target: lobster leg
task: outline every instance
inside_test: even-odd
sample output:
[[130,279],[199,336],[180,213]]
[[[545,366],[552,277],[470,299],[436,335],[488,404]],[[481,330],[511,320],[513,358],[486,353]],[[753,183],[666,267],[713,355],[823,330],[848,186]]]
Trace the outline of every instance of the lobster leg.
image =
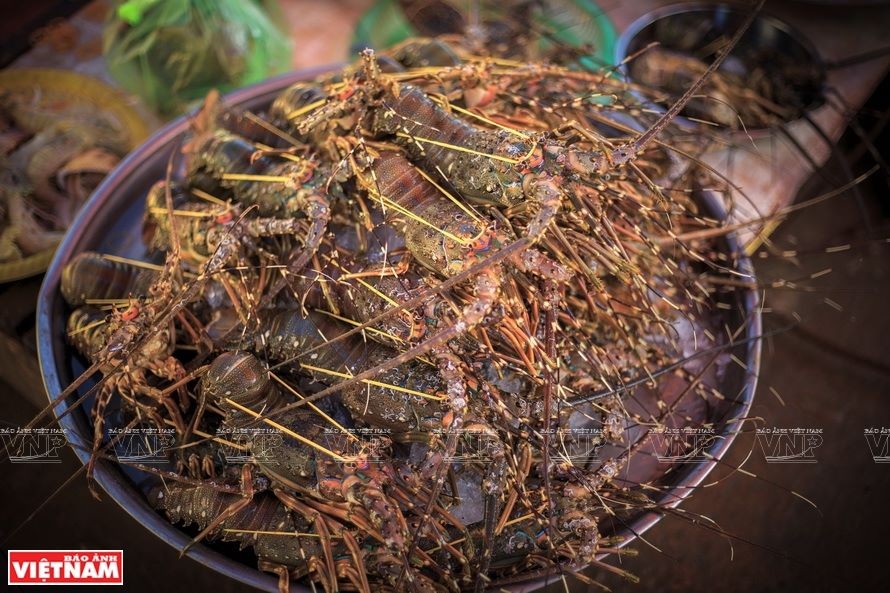
[[344,530],[342,535],[344,543],[352,556],[354,562],[354,566],[359,582],[359,591],[362,593],[371,593],[370,585],[367,579],[367,573],[362,556],[362,552],[356,539],[349,531]]
[[561,178],[542,173],[527,175],[523,180],[523,189],[525,193],[534,203],[538,207],[538,211],[525,230],[527,236],[532,243],[536,242],[543,236],[551,222],[555,219],[560,207],[564,193],[560,186]]
[[304,268],[317,251],[324,237],[330,218],[330,208],[327,198],[319,193],[312,193],[307,197],[304,209],[310,221],[310,228],[303,243],[303,247],[291,255],[283,273],[284,277],[278,280],[272,287],[264,300],[268,303],[280,292],[285,285],[290,283],[292,278]]
[[180,434],[186,429],[187,425],[179,408],[169,394],[165,395],[161,390],[148,386],[141,386],[135,390],[144,395],[148,396],[166,409],[175,428]]
[[228,519],[232,517],[245,508],[251,503],[255,493],[253,485],[253,481],[251,465],[247,464],[242,467],[241,478],[241,488],[242,498],[234,502],[215,518],[194,538],[181,550],[181,555],[185,555],[191,547],[202,540],[217,529]]
[[479,560],[475,585],[475,593],[483,593],[486,585],[489,580],[487,575],[491,559],[495,528],[499,512],[501,491],[503,490],[503,475],[506,470],[506,449],[497,434],[492,428],[486,425],[473,425],[467,428],[491,438],[494,444],[493,459],[490,460],[482,482],[482,489],[485,496],[484,501],[484,526],[482,548],[482,553]]
[[277,488],[273,490],[276,497],[288,508],[304,517],[313,523],[316,531],[320,539],[324,556],[324,572],[326,576],[319,571],[322,583],[326,591],[336,593],[338,590],[336,565],[334,561],[331,533],[322,513],[305,505],[290,494]]
[[99,499],[99,495],[95,488],[92,478],[96,461],[98,457],[98,452],[101,447],[104,435],[105,415],[105,410],[114,392],[114,384],[110,382],[103,385],[97,395],[93,411],[93,425],[94,427],[92,449],[90,459],[87,465],[86,474],[89,484],[90,491],[94,498]]
[[290,572],[287,566],[260,559],[258,562],[258,569],[265,572],[272,572],[278,576],[278,587],[279,593],[288,593],[290,589]]
[[[148,365],[149,370],[156,376],[176,383],[180,381],[187,373],[181,362],[173,356],[170,356],[159,362],[153,362]],[[176,391],[179,396],[179,403],[182,408],[187,409],[189,402],[188,394],[184,384],[178,387]]]
[[511,261],[520,271],[535,275],[541,278],[555,281],[559,283],[566,283],[570,281],[573,276],[564,267],[536,249],[531,248],[525,250],[520,254],[514,257]]
[[[415,550],[434,509],[453,457],[455,453],[468,406],[466,383],[460,370],[460,360],[446,348],[442,347],[434,350],[440,372],[447,384],[447,395],[450,409],[442,423],[448,431],[448,436],[446,440],[444,456],[440,459],[435,472],[433,484],[427,504],[423,514],[413,534],[407,556],[409,561]],[[407,574],[410,581],[414,577],[404,570],[399,577],[399,585]]]

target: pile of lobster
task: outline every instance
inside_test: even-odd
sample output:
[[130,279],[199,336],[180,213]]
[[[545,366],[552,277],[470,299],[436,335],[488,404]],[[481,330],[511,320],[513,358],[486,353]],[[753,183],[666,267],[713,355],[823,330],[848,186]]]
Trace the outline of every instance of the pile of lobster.
[[[279,575],[282,592],[294,578],[326,590],[478,591],[543,574],[573,574],[617,550],[621,541],[605,527],[653,505],[654,480],[643,488],[631,477],[628,460],[647,449],[647,433],[659,426],[689,426],[695,408],[711,397],[725,360],[712,364],[696,357],[733,339],[714,328],[720,291],[733,291],[733,282],[709,282],[737,274],[732,258],[717,247],[722,224],[700,209],[696,189],[720,184],[684,150],[654,139],[676,110],[639,135],[651,116],[636,106],[630,86],[610,74],[481,58],[430,41],[409,43],[386,56],[366,51],[357,65],[286,89],[263,115],[228,108],[212,96],[193,119],[191,136],[146,198],[144,238],[157,263],[140,263],[90,252],[77,256],[63,272],[62,292],[71,308],[68,340],[102,377],[96,389],[92,464],[110,454],[117,428],[152,427],[174,430],[169,470],[142,467],[159,478],[146,496],[173,522],[197,527],[194,538],[251,547],[262,569]],[[227,463],[223,449],[244,452],[242,463]],[[424,67],[406,68],[407,58],[425,52]]]

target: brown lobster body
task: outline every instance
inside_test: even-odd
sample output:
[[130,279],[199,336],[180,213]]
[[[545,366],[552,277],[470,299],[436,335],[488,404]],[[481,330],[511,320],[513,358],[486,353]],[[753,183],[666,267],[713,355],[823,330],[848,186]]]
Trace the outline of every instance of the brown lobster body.
[[[348,329],[331,317],[318,313],[311,313],[305,317],[298,309],[276,313],[269,322],[270,329],[265,339],[266,352],[271,359],[277,361],[291,361],[294,369],[309,373],[322,384],[332,385],[392,358],[396,352],[381,344],[356,337],[341,341],[319,350],[311,357],[300,357],[303,353],[341,335]],[[433,368],[417,359],[394,368],[376,377],[375,383],[359,384],[342,391],[341,398],[346,408],[365,423],[375,426],[387,427],[400,432],[423,429],[434,425],[439,414],[439,406],[435,401],[416,394],[421,393],[440,400],[444,386]]]
[[379,135],[385,135],[402,146],[412,160],[449,181],[466,198],[481,199],[505,205],[514,202],[522,195],[521,174],[510,166],[511,162],[519,163],[530,156],[535,144],[527,138],[505,130],[480,128],[446,111],[419,88],[413,85],[403,84],[398,89],[385,94],[382,100],[382,108],[371,111],[368,127]]
[[368,189],[373,194],[376,190],[383,199],[391,200],[398,205],[398,209],[382,207],[387,214],[387,219],[401,219],[405,243],[415,258],[431,270],[446,275],[452,275],[465,267],[470,260],[476,256],[488,240],[486,225],[468,209],[449,199],[399,152],[389,151],[380,154],[371,164],[371,170],[376,186]]
[[[307,531],[308,524],[298,521],[277,498],[268,493],[259,493],[245,506],[216,526],[207,534],[208,539],[238,543],[241,548],[252,547],[259,560],[305,571],[307,557],[318,552],[318,544],[309,537],[300,537],[298,533]],[[213,519],[239,500],[239,495],[218,490],[212,486],[187,486],[173,485],[167,488],[157,488],[148,494],[149,502],[157,509],[165,512],[170,522],[186,525],[196,525],[200,531],[206,529]]]
[[67,303],[72,306],[80,306],[91,300],[106,300],[130,297],[144,297],[148,295],[150,287],[157,277],[157,271],[118,261],[113,261],[96,252],[85,252],[77,255],[63,270],[61,281],[61,292]]

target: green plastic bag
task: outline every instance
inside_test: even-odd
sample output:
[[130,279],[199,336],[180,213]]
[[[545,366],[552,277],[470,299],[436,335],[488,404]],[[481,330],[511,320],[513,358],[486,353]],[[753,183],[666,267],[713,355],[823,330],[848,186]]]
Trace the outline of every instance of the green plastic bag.
[[126,0],[112,10],[104,31],[103,50],[109,72],[125,88],[138,95],[161,114],[168,116],[181,112],[194,100],[203,98],[213,87],[223,92],[259,81],[288,69],[291,62],[291,44],[257,4],[249,0]]

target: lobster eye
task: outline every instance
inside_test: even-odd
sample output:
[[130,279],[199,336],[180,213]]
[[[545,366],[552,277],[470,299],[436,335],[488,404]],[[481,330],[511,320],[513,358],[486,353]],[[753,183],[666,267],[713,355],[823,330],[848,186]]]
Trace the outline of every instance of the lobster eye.
[[124,321],[131,321],[135,319],[139,314],[139,310],[137,306],[132,305],[123,312],[121,316]]
[[337,99],[341,101],[345,101],[353,96],[356,90],[354,86],[348,85],[342,90],[337,94]]
[[541,166],[544,162],[544,156],[543,151],[540,146],[536,147],[526,162],[527,167],[530,169],[536,169]]
[[495,234],[493,228],[488,228],[478,236],[474,239],[470,246],[472,250],[479,251],[486,250],[488,247],[494,234]]
[[219,215],[215,218],[216,223],[221,224],[225,224],[230,223],[233,217],[231,210],[227,210]]

